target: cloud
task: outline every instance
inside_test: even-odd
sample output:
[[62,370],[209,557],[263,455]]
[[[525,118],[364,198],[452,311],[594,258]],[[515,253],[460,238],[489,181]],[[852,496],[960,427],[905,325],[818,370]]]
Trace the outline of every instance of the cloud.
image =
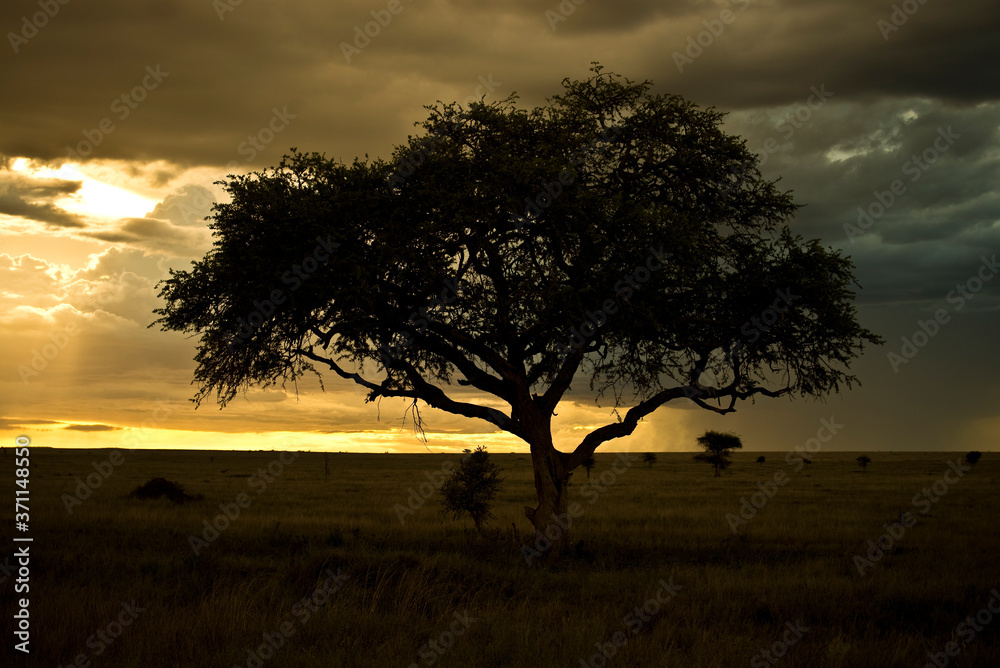
[[[356,40],[355,28],[373,21],[371,4],[359,1],[331,4],[314,0],[289,6],[243,2],[221,16],[202,0],[186,0],[140,7],[122,0],[107,0],[60,13],[20,50],[14,73],[22,97],[0,122],[0,153],[56,160],[89,137],[95,145],[87,159],[169,160],[179,165],[273,164],[291,145],[348,159],[365,154],[387,156],[392,144],[403,142],[413,122],[426,117],[422,105],[466,96],[475,88],[477,76],[491,74],[504,83],[503,94],[517,90],[529,105],[557,92],[562,76],[584,76],[592,59],[633,78],[654,80],[657,90],[682,93],[701,103],[744,109],[792,103],[809,84],[825,83],[851,99],[923,97],[970,105],[999,98],[1000,71],[988,65],[1000,59],[1000,17],[989,0],[924,4],[885,40],[877,21],[891,18],[891,5],[793,0],[713,2],[590,2],[579,5],[552,29],[545,11],[559,11],[560,2],[408,4],[348,63],[340,45]],[[727,9],[736,16],[681,73],[671,54],[681,53]],[[286,107],[296,118],[279,134],[265,132],[273,109]],[[19,26],[24,8],[7,2],[0,11],[3,25]],[[253,136],[265,139],[260,150],[242,153],[239,147]],[[152,88],[147,67],[166,72]],[[75,69],[62,67],[66,53],[74,54]]]
[[[1000,57],[1000,16],[991,0],[956,3],[844,3],[837,0],[624,0],[617,3],[503,0],[409,3],[347,62],[342,49],[382,7],[368,2],[230,3],[231,13],[203,0],[144,3],[103,0],[66,7],[14,54],[6,81],[20,93],[0,124],[0,213],[36,222],[6,228],[0,258],[0,364],[16,370],[73,323],[80,331],[27,388],[19,379],[0,379],[0,400],[26,415],[39,409],[84,426],[100,421],[139,425],[155,412],[153,400],[171,396],[179,405],[169,425],[236,432],[268,429],[363,430],[398,424],[406,406],[369,406],[358,389],[331,378],[327,395],[302,378],[297,402],[284,401],[285,393],[251,393],[225,410],[188,411],[195,340],[146,328],[158,303],[155,286],[168,270],[203,256],[211,241],[204,217],[222,190],[211,183],[225,174],[275,164],[291,145],[347,161],[366,154],[385,157],[428,115],[422,105],[473,97],[484,78],[498,83],[488,102],[518,91],[522,107],[544,104],[565,77],[585,78],[592,60],[635,80],[650,79],[655,92],[674,93],[731,112],[725,123],[765,160],[762,171],[804,204],[791,224],[793,231],[845,250],[856,262],[861,320],[896,345],[1000,247]],[[887,368],[884,350],[870,352],[857,367],[867,386],[835,406],[850,414],[843,447],[878,447],[895,439],[950,447],[948,432],[963,420],[988,425],[995,396],[996,356],[990,352],[1000,283],[988,284],[898,377]],[[148,214],[112,220],[80,213],[62,198],[84,201],[77,180],[29,178],[9,169],[17,155],[58,167],[83,144],[90,146],[79,174],[159,203]],[[745,428],[748,446],[792,447],[810,437],[828,408],[762,404],[725,419]],[[615,444],[638,449],[685,446],[704,428],[730,427],[693,409],[656,413],[641,439]],[[560,409],[560,443],[578,442],[581,426],[601,424],[610,417],[581,394]],[[852,243],[846,231],[897,179],[907,187]],[[434,429],[451,434],[482,432],[487,425],[428,410]],[[948,127],[960,137],[926,169],[907,171]],[[18,31],[27,4],[0,5],[0,21]],[[940,417],[934,424],[902,418],[915,407]],[[834,94],[817,109],[807,105],[816,86]],[[64,245],[45,246],[41,230],[58,233]],[[21,230],[27,248],[7,248]],[[940,390],[959,386],[970,390],[961,397]],[[902,5],[918,7],[912,14],[892,16]],[[271,124],[280,111],[289,121]]]
[[18,257],[14,257],[0,252],[0,313],[9,312],[19,305],[30,305],[36,307],[52,307],[59,303],[58,289],[61,274],[58,267],[43,260],[26,254]]
[[174,256],[192,256],[209,246],[209,233],[205,230],[196,230],[177,225],[169,221],[155,218],[146,217],[120,219],[111,230],[89,232],[87,236],[107,242],[125,244],[146,250]]
[[50,425],[63,424],[58,421],[39,419],[33,419],[11,418],[0,417],[0,430],[24,430],[29,428],[25,425]]
[[69,212],[47,200],[75,193],[81,187],[81,182],[58,179],[37,179],[0,169],[0,214],[23,218],[43,223],[50,227],[65,228],[84,228],[86,224],[84,217]]
[[186,184],[167,195],[143,218],[122,218],[99,230],[88,231],[85,236],[107,242],[125,245],[146,251],[176,257],[199,257],[209,248],[211,235],[205,219],[216,199],[208,188],[192,184]]
[[144,327],[153,319],[152,310],[157,306],[154,284],[167,274],[168,259],[162,256],[148,256],[138,249],[110,249],[102,253],[93,255],[87,265],[75,270],[28,255],[14,257],[0,253],[0,324],[23,331],[64,327],[69,324],[80,326],[106,326],[109,322],[105,316],[111,315]]
[[16,173],[10,172],[8,168],[0,169],[0,189],[15,191],[36,198],[51,198],[76,193],[82,185],[81,181],[56,178],[37,178]]
[[177,225],[203,227],[207,224],[204,219],[210,214],[212,205],[217,201],[210,190],[201,186],[190,184],[180,188],[163,199],[146,217],[151,218],[157,218],[167,220]]
[[69,430],[87,432],[114,431],[120,430],[123,428],[100,424],[71,424],[62,429]]
[[[981,256],[993,254],[1000,245],[1000,129],[1000,103],[986,103],[970,106],[936,103],[925,98],[891,99],[868,103],[833,98],[815,111],[805,107],[808,90],[798,104],[729,114],[726,128],[746,138],[748,148],[761,156],[765,177],[780,178],[779,188],[793,191],[796,201],[805,206],[797,212],[791,229],[807,238],[819,238],[853,256],[863,289],[859,294],[861,302],[885,304],[940,299],[979,265]],[[980,299],[992,299],[997,290],[992,285]]]

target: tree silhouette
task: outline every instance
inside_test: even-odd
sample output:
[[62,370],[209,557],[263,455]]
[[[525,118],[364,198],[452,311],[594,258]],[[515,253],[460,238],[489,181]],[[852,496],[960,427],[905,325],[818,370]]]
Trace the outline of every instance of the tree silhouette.
[[592,454],[585,458],[581,464],[584,468],[587,474],[588,480],[590,479],[590,475],[592,470],[596,464],[593,454]]
[[[306,373],[333,374],[364,387],[369,401],[398,396],[410,401],[414,423],[421,428],[418,400],[441,411],[481,420],[529,444],[538,506],[524,510],[540,541],[547,527],[567,514],[569,475],[604,443],[632,434],[641,420],[669,401],[682,400],[721,414],[735,411],[737,402],[761,396],[825,396],[857,381],[849,366],[867,344],[881,341],[855,321],[853,264],[838,251],[791,234],[787,226],[798,205],[761,176],[745,141],[720,130],[723,114],[673,95],[652,94],[650,82],[636,83],[595,66],[587,80],[563,81],[564,90],[539,109],[519,109],[515,95],[496,103],[430,105],[422,134],[396,149],[393,161],[367,160],[345,164],[314,154],[291,153],[275,168],[220,182],[232,200],[213,206],[214,245],[203,260],[159,283],[164,306],[156,311],[161,328],[199,335],[196,403],[214,394],[223,407],[246,388],[295,382]],[[620,412],[564,453],[553,446],[551,419],[571,388],[577,397],[586,386]],[[566,530],[549,553],[558,554],[569,542]]]
[[649,452],[643,455],[643,461],[647,466],[648,469],[650,467],[657,462],[657,454]]
[[867,465],[872,461],[867,455],[863,455],[856,458],[856,461],[861,467],[865,473]]
[[981,458],[982,454],[978,451],[971,451],[965,455],[965,459],[970,466],[975,466]]
[[734,434],[715,431],[707,431],[697,439],[698,444],[705,449],[705,452],[694,455],[694,459],[712,464],[715,477],[719,477],[721,472],[730,466],[729,458],[733,450],[742,448],[741,439]]
[[473,521],[477,531],[481,536],[486,521],[493,517],[492,510],[496,494],[504,489],[503,481],[500,477],[501,468],[490,460],[489,454],[484,446],[479,446],[473,452],[462,459],[458,466],[443,483],[439,491],[443,505],[442,511],[453,516],[457,519],[468,514]]
[[761,469],[766,460],[765,456],[761,455],[762,456],[758,456],[756,462],[760,465]]

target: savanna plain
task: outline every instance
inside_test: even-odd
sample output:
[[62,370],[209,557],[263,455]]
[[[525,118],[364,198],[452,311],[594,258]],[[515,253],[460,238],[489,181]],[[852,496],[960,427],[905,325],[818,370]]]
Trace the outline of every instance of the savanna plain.
[[[434,487],[462,454],[392,454],[290,453],[270,452],[111,450],[61,450],[31,447],[31,655],[15,652],[9,631],[1,655],[6,665],[103,667],[529,666],[844,667],[1000,666],[1000,606],[999,457],[988,451],[974,468],[964,463],[963,453],[873,452],[864,472],[854,459],[861,453],[816,453],[808,464],[783,452],[740,452],[720,478],[688,453],[663,453],[648,467],[640,454],[598,453],[593,471],[576,470],[571,481],[573,551],[554,560],[526,558],[525,545],[537,547],[522,508],[536,505],[529,455],[492,453],[506,482],[483,536],[467,520],[444,517]],[[11,629],[16,600],[12,508],[0,528],[4,627]],[[131,498],[129,492],[158,476],[180,484],[192,501]],[[1,460],[5,503],[14,506],[14,448],[6,447]],[[76,494],[83,481],[114,454],[119,462],[88,494]]]

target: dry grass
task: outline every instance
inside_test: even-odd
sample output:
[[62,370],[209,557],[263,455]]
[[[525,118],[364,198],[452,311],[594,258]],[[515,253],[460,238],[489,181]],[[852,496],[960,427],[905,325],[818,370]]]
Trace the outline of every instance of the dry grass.
[[[783,453],[769,453],[762,469],[755,462],[758,453],[740,453],[721,479],[686,455],[661,454],[651,469],[637,461],[601,493],[585,492],[582,468],[573,479],[584,514],[574,524],[574,536],[585,543],[579,554],[544,568],[528,568],[519,549],[529,530],[520,508],[534,502],[527,455],[493,455],[508,477],[490,537],[476,537],[469,524],[444,520],[434,498],[401,523],[394,509],[450,457],[438,455],[330,455],[331,475],[325,484],[323,454],[303,454],[262,489],[252,475],[279,453],[125,451],[125,462],[70,516],[60,499],[109,452],[32,449],[31,612],[34,651],[26,665],[71,665],[81,653],[95,666],[248,666],[248,651],[285,625],[291,631],[264,666],[427,666],[432,655],[420,648],[455,625],[462,632],[443,654],[433,654],[435,666],[589,666],[597,645],[627,638],[607,666],[771,666],[756,654],[781,639],[788,622],[809,628],[775,665],[794,667],[922,666],[950,640],[958,640],[961,654],[953,666],[1000,666],[1000,619],[988,625],[966,646],[955,632],[957,624],[983,607],[1000,583],[997,480],[1000,460],[990,453],[923,515],[912,498],[942,477],[956,453],[874,453],[866,474],[853,462],[858,453],[821,453],[799,473],[783,461]],[[779,469],[789,474],[789,481],[735,537],[724,518]],[[903,511],[913,512],[918,522],[862,577],[853,560]],[[243,492],[252,501],[220,536],[195,555],[188,538]],[[185,504],[127,498],[130,491],[154,477],[164,477],[205,498]],[[348,576],[342,588],[306,619],[297,603],[325,583],[326,569]],[[636,634],[634,610],[655,596],[661,579],[682,587]],[[130,601],[145,610],[98,656],[97,629],[108,627]],[[13,498],[11,448],[3,459],[4,497]],[[3,610],[14,610],[13,577],[0,584]],[[599,453],[591,481],[608,472],[616,455]],[[455,621],[456,613],[474,618],[467,630]],[[2,529],[3,545],[11,546],[9,521]],[[13,656],[9,634],[2,656]]]

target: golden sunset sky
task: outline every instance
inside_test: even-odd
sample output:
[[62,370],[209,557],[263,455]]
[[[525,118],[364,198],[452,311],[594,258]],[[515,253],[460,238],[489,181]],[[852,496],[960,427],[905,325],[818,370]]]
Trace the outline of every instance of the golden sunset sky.
[[[822,447],[832,450],[993,450],[1000,427],[1000,366],[996,344],[1000,321],[995,256],[1000,247],[1000,12],[993,1],[905,3],[822,0],[475,2],[277,2],[218,0],[51,2],[12,0],[0,7],[0,24],[6,36],[0,71],[0,443],[26,434],[36,446],[439,452],[485,444],[498,453],[524,449],[519,441],[484,424],[426,409],[427,443],[416,439],[401,402],[364,403],[364,391],[338,379],[249,393],[226,407],[192,405],[195,340],[147,327],[155,318],[157,282],[203,256],[213,242],[204,217],[223,195],[218,179],[276,164],[292,147],[350,161],[356,156],[389,157],[435,101],[498,100],[516,91],[523,106],[542,105],[566,77],[584,79],[593,60],[610,70],[728,112],[726,127],[761,156],[763,173],[804,203],[792,231],[847,251],[857,264],[859,320],[888,341],[855,364],[864,387],[822,402],[761,399],[730,416],[711,415],[687,402],[661,408],[629,438],[607,444],[601,450],[694,451],[696,435],[709,428],[737,431],[749,450],[789,450],[815,436],[825,418],[844,426]],[[589,430],[614,419],[609,406],[597,406],[581,381],[558,411],[556,444],[569,449]],[[912,357],[895,359],[917,335]]]

